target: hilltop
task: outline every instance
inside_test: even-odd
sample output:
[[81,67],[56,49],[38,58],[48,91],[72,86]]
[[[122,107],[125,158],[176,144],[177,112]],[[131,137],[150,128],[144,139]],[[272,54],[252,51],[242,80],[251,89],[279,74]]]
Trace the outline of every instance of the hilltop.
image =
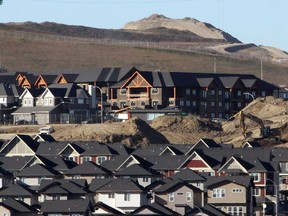
[[210,73],[216,70],[222,73],[250,73],[260,77],[261,64],[259,59],[263,60],[262,68],[265,80],[278,84],[288,83],[288,75],[287,52],[271,47],[259,46],[252,44],[243,44],[235,37],[207,23],[203,23],[192,18],[176,19],[168,18],[162,15],[153,15],[142,20],[126,23],[122,29],[103,29],[80,26],[67,25],[49,22],[37,23],[29,22],[0,24],[0,44],[1,66],[10,71],[32,71],[42,72],[57,71],[61,72],[72,70],[83,70],[98,67],[112,67],[135,66],[141,70],[151,70],[193,72],[199,72]]

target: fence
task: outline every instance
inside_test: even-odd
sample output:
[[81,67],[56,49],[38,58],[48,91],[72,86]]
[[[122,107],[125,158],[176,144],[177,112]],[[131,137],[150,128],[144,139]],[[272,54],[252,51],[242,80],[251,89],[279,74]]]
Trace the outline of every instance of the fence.
[[[260,59],[257,57],[252,55],[248,55],[234,54],[231,57],[231,53],[226,54],[218,51],[211,48],[207,48],[209,43],[205,45],[202,43],[191,43],[191,45],[187,45],[187,43],[159,42],[138,41],[126,40],[121,40],[105,38],[85,38],[65,36],[54,35],[42,33],[26,32],[22,31],[4,30],[0,30],[0,38],[28,39],[39,40],[46,40],[64,42],[84,43],[105,45],[122,46],[137,47],[141,48],[158,49],[179,51],[183,51],[197,54],[210,55],[218,57],[224,57],[229,55],[229,58],[242,59],[248,59],[246,58],[255,59]],[[261,57],[263,61],[270,61],[270,59]]]

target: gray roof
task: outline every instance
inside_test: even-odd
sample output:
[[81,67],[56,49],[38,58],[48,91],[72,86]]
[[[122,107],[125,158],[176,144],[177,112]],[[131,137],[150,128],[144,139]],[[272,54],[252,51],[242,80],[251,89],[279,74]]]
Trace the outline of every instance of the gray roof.
[[33,195],[37,195],[37,193],[29,188],[30,187],[18,184],[9,184],[0,190],[0,197],[31,197]]
[[8,197],[0,203],[0,206],[2,206],[8,209],[14,213],[36,213],[37,211],[36,209],[31,206],[30,206],[22,201],[16,200],[10,197]]
[[241,185],[247,188],[248,187],[249,187],[253,184],[252,181],[252,177],[250,176],[208,176],[207,174],[206,178],[207,178],[205,186],[208,188],[213,188],[214,185],[225,184],[229,183],[233,183]]
[[54,201],[47,200],[42,203],[41,204],[41,212],[46,213],[86,213],[88,209],[89,210],[92,210],[90,200],[88,199],[83,200],[77,199],[73,200],[52,200]]
[[153,203],[145,205],[143,205],[138,208],[129,214],[130,215],[140,215],[142,214],[138,214],[145,209],[146,209],[154,213],[154,214],[151,215],[174,215],[172,216],[177,215],[181,215],[177,212],[176,212],[169,208],[163,205],[156,202],[153,202]]
[[115,173],[115,176],[161,176],[163,175],[151,168],[144,167],[143,165],[138,164],[134,164],[130,166],[125,168],[121,169]]
[[112,181],[98,189],[97,192],[115,192],[132,193],[140,193],[143,191],[143,187],[141,186],[137,183],[130,179],[113,179]]
[[112,173],[108,170],[99,165],[96,164],[96,163],[89,161],[82,163],[71,169],[65,172],[65,175],[84,175],[88,176],[105,175],[111,175]]
[[22,107],[24,106],[20,107],[15,111],[12,114],[12,115],[17,114],[22,114],[39,113],[49,113],[53,111],[56,107],[54,106],[48,107],[50,106],[42,106],[26,107]]
[[18,173],[17,172],[15,176],[20,177],[55,177],[61,177],[62,175],[61,173],[57,171],[50,167],[40,164],[36,164],[29,167],[28,167],[22,170]]
[[180,171],[176,173],[172,176],[170,177],[173,179],[181,179],[182,181],[193,182],[205,181],[206,179],[198,173],[188,168],[184,168],[186,169],[181,169]]
[[189,184],[186,182],[179,179],[174,179],[172,180],[166,181],[166,183],[159,187],[155,189],[154,190],[155,193],[167,193],[172,192],[184,186],[185,186],[196,192],[196,191],[200,192],[201,190],[190,184]]

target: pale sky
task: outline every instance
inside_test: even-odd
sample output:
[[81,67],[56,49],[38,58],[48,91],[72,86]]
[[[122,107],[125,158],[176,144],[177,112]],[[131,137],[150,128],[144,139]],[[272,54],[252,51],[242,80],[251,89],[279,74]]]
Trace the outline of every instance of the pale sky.
[[288,51],[288,29],[287,25],[288,17],[288,0],[3,0],[3,3],[0,7],[0,23],[13,22],[23,22],[27,21],[40,22],[50,21],[58,23],[108,29],[121,29],[128,21],[136,21],[154,14],[162,14],[167,17],[181,19],[187,17],[198,19],[200,21],[209,23],[227,32],[241,41],[245,43],[253,43],[260,45],[272,46],[283,50]]

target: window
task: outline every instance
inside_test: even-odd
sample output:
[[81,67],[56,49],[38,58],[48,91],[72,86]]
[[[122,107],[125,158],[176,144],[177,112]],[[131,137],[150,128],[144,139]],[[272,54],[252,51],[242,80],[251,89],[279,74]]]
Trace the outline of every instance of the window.
[[84,104],[84,99],[79,98],[77,101],[78,101],[78,104]]
[[192,193],[190,192],[186,192],[186,200],[187,202],[191,202],[192,200]]
[[218,107],[222,107],[222,101],[219,101],[218,103]]
[[183,196],[185,194],[183,192],[179,192],[178,191],[177,196]]
[[143,101],[141,101],[141,106],[145,106],[145,102]]
[[222,96],[222,91],[220,89],[218,92],[219,97],[220,96]]
[[169,202],[174,202],[174,197],[175,199],[174,194],[174,192],[170,193],[168,193],[168,198]]
[[207,91],[206,90],[202,90],[202,97],[205,98],[207,97]]
[[98,156],[97,159],[97,164],[100,164],[108,159],[107,158],[106,156]]
[[232,191],[232,193],[242,193],[243,191],[243,189],[241,188],[233,188]]
[[158,88],[151,88],[151,93],[154,94],[158,94],[159,93]]
[[213,112],[211,113],[210,114],[210,118],[212,119],[216,117],[215,113]]
[[224,94],[225,98],[229,98],[229,92],[227,91],[225,91],[225,96]]
[[190,95],[190,89],[188,88],[186,88],[186,95]]
[[240,108],[242,107],[242,103],[241,102],[237,102],[237,107]]
[[211,101],[211,107],[215,107],[215,101]]
[[60,198],[61,198],[59,194],[55,195],[53,195],[53,200],[60,200]]
[[237,216],[235,215],[239,216],[244,215],[243,210],[244,209],[240,206],[229,206],[228,208],[228,212],[226,212],[230,215],[234,215]]
[[242,93],[239,89],[237,92],[237,96],[240,97],[241,97]]
[[124,201],[130,201],[130,193],[125,193],[124,196]]
[[136,102],[135,101],[131,101],[131,107],[132,107],[136,106]]
[[192,101],[192,106],[195,107],[196,107],[196,101]]
[[180,106],[184,106],[184,101],[182,100],[180,100],[179,103]]
[[152,106],[155,108],[157,108],[159,101],[152,101]]
[[82,162],[92,161],[91,160],[93,159],[89,156],[85,156],[82,158]]
[[145,182],[149,182],[149,178],[144,176],[142,181]]
[[210,95],[214,96],[216,93],[214,89],[211,89],[210,91]]
[[191,106],[191,102],[188,100],[187,102],[186,100],[186,105],[187,107]]
[[225,189],[217,188],[218,189],[213,189],[212,196],[214,198],[221,198],[225,197]]
[[260,196],[261,195],[261,191],[260,188],[254,188],[253,191],[253,196]]
[[126,106],[126,102],[124,101],[120,101],[120,108],[124,108]]
[[228,110],[229,110],[230,106],[229,102],[226,102],[225,105],[225,109]]
[[252,178],[254,182],[259,182],[260,180],[260,173],[251,173],[250,175]]
[[265,97],[266,96],[266,92],[264,91],[262,91],[261,94],[262,97]]
[[126,93],[126,89],[120,89],[120,93],[121,95],[125,95]]
[[196,89],[193,89],[192,92],[193,95],[196,95]]
[[114,199],[115,196],[114,193],[109,193],[108,196],[109,199]]

